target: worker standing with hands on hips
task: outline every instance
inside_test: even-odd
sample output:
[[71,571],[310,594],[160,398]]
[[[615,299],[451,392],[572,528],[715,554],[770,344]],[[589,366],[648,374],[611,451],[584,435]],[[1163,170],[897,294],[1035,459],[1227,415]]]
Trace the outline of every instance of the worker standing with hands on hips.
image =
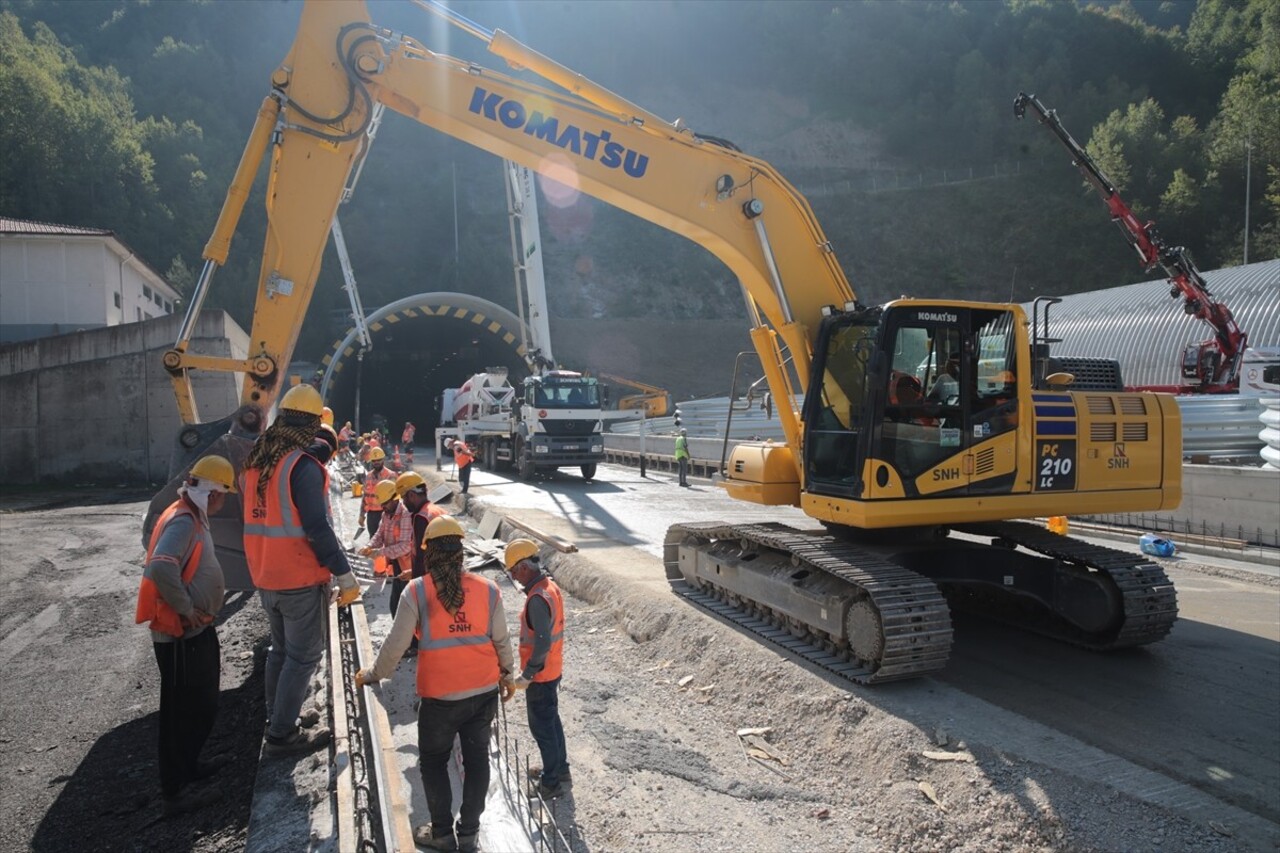
[[304,731],[297,720],[313,674],[323,654],[331,580],[338,584],[337,604],[345,607],[360,596],[360,588],[330,522],[327,506],[328,470],[307,450],[320,426],[322,403],[319,393],[309,385],[297,385],[281,397],[277,418],[250,450],[243,474],[244,547],[249,570],[270,625],[272,643],[266,660],[265,697],[269,718],[264,753],[268,756],[310,752],[327,745],[331,732],[320,728]]
[[221,765],[199,761],[200,753],[213,727],[218,707],[220,683],[220,646],[213,622],[223,604],[225,585],[210,533],[209,517],[221,510],[227,493],[234,493],[235,473],[231,462],[220,455],[204,456],[193,465],[174,502],[165,510],[151,533],[135,614],[136,623],[149,623],[161,681],[159,712],[159,764],[164,817],[186,812],[217,799],[217,790],[191,791],[188,784],[213,776]]
[[[469,853],[474,852],[489,783],[488,744],[501,690],[503,702],[515,694],[508,681],[514,665],[500,590],[492,580],[463,570],[462,527],[453,517],[442,516],[431,521],[426,530],[427,576],[413,579],[403,593],[393,625],[372,669],[359,670],[354,679],[358,688],[390,677],[417,630],[421,639],[417,656],[418,730],[421,773],[432,823],[415,828],[414,839],[421,848]],[[462,801],[456,827],[448,765],[455,735],[460,739],[463,765]]]
[[561,589],[541,568],[537,545],[529,539],[515,539],[507,544],[504,554],[504,564],[510,577],[526,593],[526,603],[520,618],[519,648],[520,674],[512,683],[514,689],[527,689],[526,709],[530,731],[538,745],[543,764],[534,781],[533,793],[547,800],[561,797],[572,784],[564,732],[558,710],[558,693],[563,671],[564,604]]
[[688,449],[687,430],[682,427],[675,441],[675,450],[674,454],[678,464],[679,476],[679,480],[678,485],[682,487],[690,487],[687,479],[689,466],[690,454]]

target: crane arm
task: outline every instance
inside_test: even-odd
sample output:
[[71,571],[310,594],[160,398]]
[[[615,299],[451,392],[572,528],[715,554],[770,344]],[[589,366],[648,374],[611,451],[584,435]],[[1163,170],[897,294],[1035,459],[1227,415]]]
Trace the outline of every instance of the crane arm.
[[1020,92],[1014,102],[1015,117],[1022,119],[1029,106],[1039,122],[1052,132],[1069,153],[1073,162],[1088,183],[1100,194],[1112,217],[1137,253],[1145,271],[1161,265],[1172,287],[1170,293],[1173,297],[1182,296],[1184,311],[1212,327],[1214,338],[1193,348],[1196,354],[1192,364],[1184,354],[1183,372],[1184,378],[1195,378],[1203,391],[1235,391],[1238,387],[1240,363],[1247,344],[1247,335],[1235,321],[1228,307],[1213,297],[1185,247],[1168,245],[1158,234],[1153,223],[1140,221],[1099,166],[1065,129],[1055,110],[1048,110],[1035,96]]

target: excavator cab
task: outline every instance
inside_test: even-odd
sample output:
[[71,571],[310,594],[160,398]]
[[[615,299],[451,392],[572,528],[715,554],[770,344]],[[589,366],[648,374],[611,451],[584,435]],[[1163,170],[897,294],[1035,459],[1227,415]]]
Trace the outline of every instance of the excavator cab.
[[882,308],[827,317],[820,334],[805,414],[805,490],[814,494],[863,500],[961,496],[1009,492],[1017,467],[1019,327],[1025,348],[1025,320],[1016,306],[896,302]]

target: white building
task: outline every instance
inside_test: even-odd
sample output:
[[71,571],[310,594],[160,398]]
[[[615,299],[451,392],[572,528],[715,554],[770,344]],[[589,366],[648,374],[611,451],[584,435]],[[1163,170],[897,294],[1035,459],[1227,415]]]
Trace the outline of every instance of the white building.
[[25,340],[51,335],[136,322],[173,313],[180,295],[161,276],[109,230],[42,223],[0,216],[0,343]]

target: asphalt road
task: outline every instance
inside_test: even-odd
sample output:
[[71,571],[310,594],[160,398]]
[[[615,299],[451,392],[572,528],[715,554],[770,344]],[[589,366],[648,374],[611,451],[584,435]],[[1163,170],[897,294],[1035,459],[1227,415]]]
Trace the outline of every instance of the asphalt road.
[[[934,688],[956,691],[1011,712],[1119,759],[1113,763],[1103,760],[1091,772],[1104,781],[1113,773],[1121,789],[1184,804],[1200,818],[1213,819],[1213,802],[1228,804],[1258,818],[1253,827],[1270,837],[1280,823],[1280,585],[1257,565],[1191,557],[1163,563],[1179,594],[1180,618],[1169,638],[1146,648],[1108,654],[1087,652],[972,617],[957,617],[955,642],[949,667],[933,679]],[[541,511],[566,518],[585,536],[604,538],[660,557],[666,528],[675,521],[728,520],[739,522],[774,520],[811,528],[815,523],[797,509],[748,506],[732,500],[710,482],[695,480],[693,489],[677,488],[673,476],[659,471],[642,480],[635,469],[601,466],[597,481],[586,482],[574,471],[526,484],[481,469],[472,474],[472,491],[493,506]],[[1164,791],[1185,786],[1208,794],[1213,800]],[[1135,782],[1133,765],[1155,772]],[[1136,549],[1136,543],[1103,542],[1120,550]]]

